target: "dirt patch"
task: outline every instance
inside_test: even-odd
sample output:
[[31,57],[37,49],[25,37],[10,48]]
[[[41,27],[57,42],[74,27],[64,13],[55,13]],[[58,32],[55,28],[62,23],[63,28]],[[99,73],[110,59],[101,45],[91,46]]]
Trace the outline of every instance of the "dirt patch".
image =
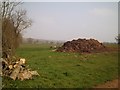
[[94,87],[96,88],[118,88],[119,84],[118,86],[118,79],[114,79],[116,80],[109,81],[104,84],[101,84]]
[[63,46],[58,48],[57,51],[60,52],[73,52],[88,53],[95,52],[106,51],[107,47],[106,49],[106,46],[105,46],[97,40],[93,39],[78,39],[76,40],[68,41],[63,44]]

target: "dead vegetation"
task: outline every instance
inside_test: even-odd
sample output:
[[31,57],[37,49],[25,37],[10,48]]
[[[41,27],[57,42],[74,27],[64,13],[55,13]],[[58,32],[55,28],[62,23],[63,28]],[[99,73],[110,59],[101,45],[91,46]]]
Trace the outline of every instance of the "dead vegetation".
[[1,68],[0,72],[1,76],[5,76],[9,77],[14,80],[18,79],[22,80],[27,79],[32,79],[32,76],[35,75],[39,75],[36,71],[32,71],[29,69],[28,68],[25,63],[26,63],[26,60],[23,58],[18,58],[14,57],[16,49],[18,48],[20,43],[21,43],[22,39],[22,35],[21,32],[27,28],[31,26],[32,21],[27,17],[27,11],[23,9],[18,9],[18,6],[22,5],[22,2],[10,2],[10,0],[3,0],[3,3],[2,1],[0,6],[1,10],[0,13],[1,18],[0,23],[2,23],[2,57],[0,61],[1,63]]

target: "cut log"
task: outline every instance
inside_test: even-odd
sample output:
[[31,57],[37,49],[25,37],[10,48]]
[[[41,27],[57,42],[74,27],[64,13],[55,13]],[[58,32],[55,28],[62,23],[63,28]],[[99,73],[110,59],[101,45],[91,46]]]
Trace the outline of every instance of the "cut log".
[[13,69],[13,65],[9,65],[9,69]]
[[17,66],[14,70],[10,76],[10,78],[13,78],[11,79],[16,80],[17,77],[20,71],[20,66]]
[[32,70],[28,69],[28,65],[27,67],[25,63],[26,63],[26,60],[23,58],[17,59],[15,56],[13,59],[5,58],[6,59],[1,58],[0,61],[1,64],[0,69],[0,76],[5,76],[9,77],[14,80],[18,79],[22,81],[26,79],[32,79],[32,76],[35,75],[40,75],[36,72],[38,71],[30,71]]
[[26,60],[23,58],[21,58],[19,62],[20,65],[26,64],[25,63]]
[[18,78],[19,79],[23,81],[25,79],[32,79],[32,74],[29,72],[31,71],[25,70],[23,72],[19,73]]
[[33,75],[39,76],[39,75],[37,71],[31,71],[29,72]]

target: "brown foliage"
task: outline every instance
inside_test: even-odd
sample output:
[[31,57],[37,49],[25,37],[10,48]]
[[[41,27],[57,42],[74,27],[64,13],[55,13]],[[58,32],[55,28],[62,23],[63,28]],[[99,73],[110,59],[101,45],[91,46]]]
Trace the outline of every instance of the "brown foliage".
[[15,50],[19,45],[22,39],[22,37],[21,32],[27,28],[31,25],[31,20],[27,18],[26,14],[26,10],[18,9],[17,10],[17,6],[18,6],[22,3],[20,2],[11,2],[8,0],[7,0],[1,3],[1,14],[0,14],[2,17],[2,22],[1,20],[2,24],[2,50],[3,58],[9,56],[7,55],[12,56],[15,52]]
[[8,19],[4,19],[3,23],[2,24],[2,46],[3,56],[5,52],[6,54],[12,56],[10,55],[14,54],[15,50],[19,45],[21,41],[22,37],[21,38],[21,34],[19,34],[17,35],[15,31],[15,28],[12,22]]

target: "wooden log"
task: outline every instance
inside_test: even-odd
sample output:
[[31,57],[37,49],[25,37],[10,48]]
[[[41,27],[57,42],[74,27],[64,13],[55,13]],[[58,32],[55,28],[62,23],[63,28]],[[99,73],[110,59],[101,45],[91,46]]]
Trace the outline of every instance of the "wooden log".
[[26,79],[32,79],[32,75],[30,71],[28,70],[24,70],[24,71],[18,74],[18,79],[20,79],[22,81]]
[[11,79],[16,80],[17,77],[20,71],[20,66],[17,66],[14,70],[10,76],[10,78],[13,78]]
[[20,66],[21,65],[25,64],[26,60],[23,58],[21,58],[19,62]]
[[39,75],[37,71],[31,71],[29,72],[33,75],[39,76]]

